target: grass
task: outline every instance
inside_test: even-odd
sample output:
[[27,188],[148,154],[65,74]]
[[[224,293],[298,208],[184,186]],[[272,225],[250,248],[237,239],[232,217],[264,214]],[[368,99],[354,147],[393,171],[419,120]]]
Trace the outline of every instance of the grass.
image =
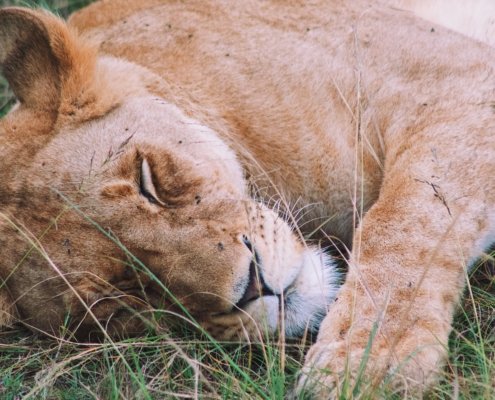
[[[210,338],[187,329],[169,332],[156,328],[143,337],[119,341],[105,340],[99,343],[80,343],[60,338],[56,340],[37,335],[20,326],[16,326],[9,330],[0,331],[0,399],[12,400],[28,398],[37,399],[146,399],[189,398],[256,399],[283,399],[293,386],[310,342],[302,341],[282,343],[275,339],[255,344],[219,344]],[[457,314],[449,345],[449,359],[441,381],[429,396],[433,399],[495,399],[495,254],[491,253],[474,268],[468,289]],[[359,382],[359,388],[349,388],[354,398],[401,398],[386,387],[371,387],[365,382]],[[34,3],[55,11],[64,16],[90,1],[47,0]],[[13,103],[13,97],[4,80],[0,79],[0,116],[4,115]],[[27,5],[26,1],[0,0],[0,5]],[[342,399],[351,397],[343,394]]]

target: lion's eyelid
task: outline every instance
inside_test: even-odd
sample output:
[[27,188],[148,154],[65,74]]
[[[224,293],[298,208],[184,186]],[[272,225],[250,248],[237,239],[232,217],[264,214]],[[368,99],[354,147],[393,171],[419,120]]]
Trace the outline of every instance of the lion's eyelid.
[[153,182],[151,169],[147,160],[144,158],[141,163],[140,184],[140,191],[143,196],[147,198],[151,202],[149,203],[158,204],[165,207],[167,205],[159,199]]

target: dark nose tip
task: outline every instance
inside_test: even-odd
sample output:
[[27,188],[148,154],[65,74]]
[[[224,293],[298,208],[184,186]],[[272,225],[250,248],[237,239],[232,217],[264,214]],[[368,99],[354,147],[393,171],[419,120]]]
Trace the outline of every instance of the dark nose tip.
[[251,242],[246,235],[242,235],[242,240],[243,242],[250,251],[254,254],[254,250],[253,246]]
[[269,295],[274,295],[274,293],[265,282],[259,268],[261,261],[258,253],[248,238],[244,234],[243,241],[246,246],[253,254],[253,258],[250,263],[249,274],[249,280],[242,298],[237,302],[236,307],[243,308],[248,303],[262,296]]
[[242,238],[243,242],[253,255],[254,258],[252,263],[254,262],[256,267],[262,264],[258,253],[247,236],[243,234]]

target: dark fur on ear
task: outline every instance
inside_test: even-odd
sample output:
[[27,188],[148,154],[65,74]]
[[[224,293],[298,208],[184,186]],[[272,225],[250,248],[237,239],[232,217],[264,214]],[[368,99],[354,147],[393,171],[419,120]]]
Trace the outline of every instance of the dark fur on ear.
[[96,56],[96,50],[84,42],[73,32],[69,28],[64,21],[45,11],[15,8],[0,9],[0,64],[4,74],[21,104],[31,109],[47,111],[70,115],[76,114],[75,108],[80,108],[95,98],[92,88],[95,74]]
[[58,109],[60,94],[60,78],[59,65],[51,47],[49,33],[39,13],[26,9],[12,8],[0,10],[0,62],[3,72],[19,101],[29,107],[50,110]]

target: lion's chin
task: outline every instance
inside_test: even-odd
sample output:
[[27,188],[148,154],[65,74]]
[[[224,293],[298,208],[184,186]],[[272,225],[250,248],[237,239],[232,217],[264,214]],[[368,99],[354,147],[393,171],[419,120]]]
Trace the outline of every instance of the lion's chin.
[[283,295],[270,295],[261,297],[249,303],[244,311],[248,313],[254,321],[258,321],[258,325],[262,333],[274,334],[283,331],[286,337],[301,337],[307,332],[316,333],[327,311],[328,307],[334,300],[342,278],[333,260],[327,255],[321,251],[309,248],[304,253],[302,266],[299,273],[293,283],[285,290]]

